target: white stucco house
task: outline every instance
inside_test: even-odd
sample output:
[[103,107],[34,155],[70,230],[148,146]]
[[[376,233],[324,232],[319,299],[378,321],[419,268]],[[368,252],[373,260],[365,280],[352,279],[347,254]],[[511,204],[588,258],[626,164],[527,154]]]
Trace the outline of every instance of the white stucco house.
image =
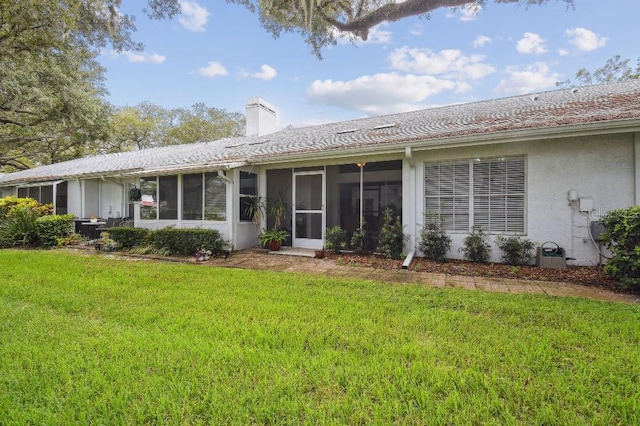
[[[0,176],[0,196],[13,195],[30,196],[44,202],[53,202],[58,213],[72,213],[81,218],[97,215],[103,218],[133,216],[136,226],[157,229],[165,226],[215,228],[238,250],[257,245],[257,231],[242,207],[248,198],[257,195],[270,198],[280,195],[293,207],[282,225],[291,231],[293,247],[321,248],[325,229],[337,224],[350,231],[357,229],[361,215],[372,238],[380,230],[382,209],[391,205],[400,215],[407,236],[407,252],[416,248],[426,212],[440,213],[454,242],[449,257],[461,258],[459,250],[471,227],[481,227],[493,238],[498,235],[521,235],[538,242],[553,241],[563,247],[576,265],[598,264],[599,256],[589,234],[589,224],[607,211],[640,204],[640,81],[625,82],[540,93],[308,127],[276,131],[275,108],[257,97],[247,102],[247,135],[242,137],[84,158]],[[136,184],[144,195],[141,203],[129,204],[127,193]],[[501,253],[493,247],[493,260],[498,261]]]

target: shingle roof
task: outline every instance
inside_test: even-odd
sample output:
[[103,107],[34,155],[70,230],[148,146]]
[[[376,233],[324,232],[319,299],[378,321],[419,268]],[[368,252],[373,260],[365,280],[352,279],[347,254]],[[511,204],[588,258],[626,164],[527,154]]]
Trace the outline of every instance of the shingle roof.
[[553,91],[423,110],[294,129],[288,129],[262,136],[228,138],[217,141],[165,147],[78,159],[0,176],[0,184],[4,184],[90,176],[109,176],[157,172],[162,169],[183,170],[191,168],[214,168],[245,161],[258,164],[300,155],[316,156],[335,155],[352,150],[377,150],[404,146],[408,144],[425,144],[455,140],[462,138],[470,139],[531,129],[553,129],[582,125],[627,121],[640,126],[640,80]]

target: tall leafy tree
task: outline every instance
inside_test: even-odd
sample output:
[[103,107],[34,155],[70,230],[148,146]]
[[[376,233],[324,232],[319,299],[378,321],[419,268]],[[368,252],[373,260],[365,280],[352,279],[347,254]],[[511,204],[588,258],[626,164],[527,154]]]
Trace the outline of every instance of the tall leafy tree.
[[95,60],[99,48],[109,44],[118,49],[136,49],[141,47],[131,40],[131,33],[134,29],[132,17],[118,13],[119,0],[0,0],[0,168],[7,170],[24,169],[35,165],[52,163],[83,155],[91,151],[93,142],[105,134],[109,108],[104,99],[103,70]]
[[227,137],[244,135],[244,115],[236,112],[229,112],[225,110],[207,106],[203,103],[198,103],[189,108],[166,109],[161,106],[145,102],[133,107],[125,107],[117,109],[111,118],[111,133],[109,138],[100,145],[99,152],[117,152],[143,149],[152,147],[181,144],[203,141],[211,141]]
[[569,79],[562,82],[555,83],[557,86],[566,88],[571,87],[598,84],[611,82],[624,81],[636,79],[640,79],[640,57],[637,58],[636,66],[630,65],[630,59],[622,59],[620,55],[615,55],[609,58],[605,64],[593,71],[589,71],[584,68],[578,69],[573,82]]

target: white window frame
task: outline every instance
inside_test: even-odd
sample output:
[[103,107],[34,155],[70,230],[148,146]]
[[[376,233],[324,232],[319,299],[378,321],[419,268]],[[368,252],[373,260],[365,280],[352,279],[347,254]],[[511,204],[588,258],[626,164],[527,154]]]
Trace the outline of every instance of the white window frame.
[[[425,214],[431,211],[441,216],[444,203],[440,200],[450,200],[464,198],[466,182],[456,182],[460,175],[445,176],[437,175],[438,182],[446,179],[449,190],[443,194],[440,186],[437,193],[429,190],[427,178],[433,183],[435,176],[428,176],[428,168],[434,166],[456,166],[468,167],[468,203],[466,207],[468,214],[468,226],[465,227],[456,222],[456,217],[455,201],[453,205],[453,219],[446,219],[445,230],[451,233],[466,233],[475,227],[478,227],[488,234],[527,235],[527,159],[525,155],[518,156],[480,158],[449,161],[425,162],[423,170],[423,206]],[[479,193],[479,183],[474,180],[474,173],[477,180],[476,165],[486,165],[497,164],[501,162],[505,162],[506,178],[504,192],[492,191],[491,174],[487,177],[488,189]],[[502,196],[505,200],[503,206],[507,211],[503,228],[498,227],[490,228],[493,222],[490,210],[492,199],[499,202]],[[481,197],[487,197],[489,211],[487,219],[482,224],[478,223],[480,216],[477,211],[477,205]],[[516,181],[509,189],[509,172],[518,171],[520,160],[522,164],[522,170],[521,181]],[[516,216],[510,216],[508,212],[510,201],[512,206],[517,203]],[[518,221],[518,214],[521,210],[522,215],[521,227],[515,228],[513,222]],[[427,209],[429,205],[433,206],[433,200],[438,200],[439,204],[438,211]],[[464,217],[466,209],[462,208],[459,214]],[[456,193],[456,188],[461,189],[461,192]],[[512,222],[510,227],[510,217]]]

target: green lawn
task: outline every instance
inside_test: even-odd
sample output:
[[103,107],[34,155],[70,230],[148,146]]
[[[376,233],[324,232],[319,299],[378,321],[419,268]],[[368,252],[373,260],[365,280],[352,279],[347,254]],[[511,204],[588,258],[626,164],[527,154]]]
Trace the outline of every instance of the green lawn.
[[164,264],[61,252],[1,250],[0,255],[0,424],[246,424],[250,423],[309,424],[636,424],[640,423],[640,307],[578,299],[487,293],[300,275],[210,268],[202,265]]

